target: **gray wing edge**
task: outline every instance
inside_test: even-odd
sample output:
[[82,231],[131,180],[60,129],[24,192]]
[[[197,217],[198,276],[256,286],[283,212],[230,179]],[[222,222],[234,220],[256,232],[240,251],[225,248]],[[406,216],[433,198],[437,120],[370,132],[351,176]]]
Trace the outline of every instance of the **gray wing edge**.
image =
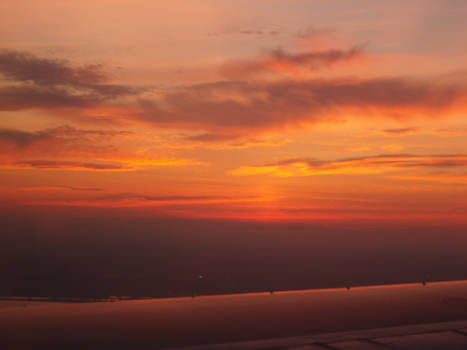
[[467,320],[460,321],[411,325],[331,333],[323,334],[316,334],[305,336],[277,338],[261,340],[248,341],[220,344],[209,344],[174,348],[170,350],[254,350],[307,349],[311,350],[318,349],[380,349],[384,348],[391,349],[449,349],[467,349]]

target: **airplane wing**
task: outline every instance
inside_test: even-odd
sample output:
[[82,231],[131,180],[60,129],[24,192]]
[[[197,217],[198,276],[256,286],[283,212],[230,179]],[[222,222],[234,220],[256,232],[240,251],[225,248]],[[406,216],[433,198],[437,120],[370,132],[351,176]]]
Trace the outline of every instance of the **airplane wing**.
[[381,348],[396,349],[467,349],[467,281],[428,283],[346,288],[229,295],[203,296],[192,298],[179,298],[87,303],[29,303],[0,309],[0,349],[146,349],[175,348],[192,349],[375,349]]

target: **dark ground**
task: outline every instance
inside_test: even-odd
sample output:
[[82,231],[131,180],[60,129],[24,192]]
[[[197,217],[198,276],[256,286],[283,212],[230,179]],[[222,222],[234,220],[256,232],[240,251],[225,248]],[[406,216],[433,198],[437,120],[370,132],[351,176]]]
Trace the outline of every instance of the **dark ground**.
[[0,295],[63,297],[63,296],[102,297],[113,295],[167,297],[200,294],[233,293],[252,291],[322,288],[356,285],[384,284],[430,280],[454,280],[467,279],[467,235],[465,230],[441,222],[439,227],[418,227],[397,223],[368,223],[357,228],[316,224],[265,223],[167,218],[122,218],[116,217],[94,218],[69,211],[56,217],[48,212],[15,213],[1,214],[0,275]]

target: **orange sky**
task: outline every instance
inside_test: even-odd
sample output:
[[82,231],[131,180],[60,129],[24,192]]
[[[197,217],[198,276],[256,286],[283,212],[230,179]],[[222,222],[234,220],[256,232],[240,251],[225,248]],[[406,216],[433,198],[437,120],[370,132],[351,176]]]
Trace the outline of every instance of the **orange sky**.
[[341,221],[370,219],[421,222],[445,220],[465,224],[467,200],[467,48],[465,44],[467,5],[463,0],[428,0],[377,2],[369,0],[346,2],[299,0],[237,1],[206,0],[154,1],[104,0],[96,1],[19,0],[0,3],[0,163],[0,190],[2,207],[67,206],[89,208],[128,208],[131,215],[171,216],[271,220]]

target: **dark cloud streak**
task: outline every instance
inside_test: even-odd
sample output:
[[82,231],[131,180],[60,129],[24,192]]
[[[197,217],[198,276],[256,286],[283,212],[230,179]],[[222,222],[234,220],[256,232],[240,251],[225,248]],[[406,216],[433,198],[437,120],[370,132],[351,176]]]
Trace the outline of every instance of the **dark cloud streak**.
[[385,166],[401,168],[423,168],[446,167],[463,167],[467,166],[467,154],[452,154],[430,155],[398,154],[382,154],[373,156],[348,158],[336,160],[324,161],[311,158],[295,158],[287,159],[276,162],[266,164],[261,166],[284,166],[296,164],[305,164],[309,167],[315,169],[337,168],[345,165],[372,167],[385,167]]
[[120,97],[138,94],[143,89],[125,85],[109,84],[109,77],[105,73],[102,65],[87,65],[78,67],[72,66],[70,62],[63,60],[41,58],[29,53],[14,51],[0,50],[0,75],[5,83],[12,83],[12,85],[3,85],[0,89],[0,110],[47,109],[71,107],[72,108],[83,108],[97,105],[102,102]]
[[123,170],[128,169],[121,164],[97,163],[87,162],[69,161],[59,160],[55,161],[49,160],[32,160],[30,161],[23,161],[15,163],[14,166],[20,168],[47,169],[72,169],[95,170]]
[[417,131],[419,129],[417,128],[399,128],[395,129],[387,129],[383,130],[383,133],[390,136],[400,136],[413,133]]
[[34,146],[41,142],[54,142],[63,143],[75,140],[82,141],[84,137],[110,138],[120,136],[128,136],[133,134],[128,131],[100,130],[91,130],[79,129],[66,125],[55,128],[53,128],[32,132],[13,129],[0,128],[0,143],[9,144],[20,148],[24,148]]
[[250,60],[237,60],[226,63],[221,69],[221,73],[227,78],[236,79],[270,73],[281,73],[294,72],[294,69],[301,68],[311,70],[315,70],[333,65],[339,63],[353,60],[363,55],[362,47],[355,46],[347,50],[337,49],[331,49],[323,51],[311,51],[299,53],[289,53],[280,48],[270,51],[256,59]]
[[233,200],[239,198],[227,196],[214,196],[216,195],[207,196],[203,195],[199,196],[186,196],[182,195],[162,196],[152,196],[142,195],[134,193],[119,193],[98,197],[93,200],[108,201],[120,201],[129,199],[133,199],[146,201],[153,202],[160,202],[183,201],[198,201],[221,200]]
[[348,117],[349,112],[358,118],[386,118],[398,120],[419,117],[436,117],[442,112],[448,112],[452,107],[467,106],[467,87],[465,82],[444,82],[442,78],[424,79],[396,78],[380,78],[364,80],[355,79],[334,79],[292,80],[269,82],[227,81],[195,85],[170,91],[159,101],[141,101],[142,112],[129,117],[161,127],[177,127],[206,130],[211,134],[239,134],[262,130],[273,130],[291,126],[300,126]]
[[42,85],[85,85],[101,83],[107,80],[107,76],[102,72],[103,66],[96,64],[79,67],[72,67],[69,61],[64,60],[39,58],[32,54],[24,52],[2,50],[0,53],[0,71],[7,80],[16,81],[28,81]]

